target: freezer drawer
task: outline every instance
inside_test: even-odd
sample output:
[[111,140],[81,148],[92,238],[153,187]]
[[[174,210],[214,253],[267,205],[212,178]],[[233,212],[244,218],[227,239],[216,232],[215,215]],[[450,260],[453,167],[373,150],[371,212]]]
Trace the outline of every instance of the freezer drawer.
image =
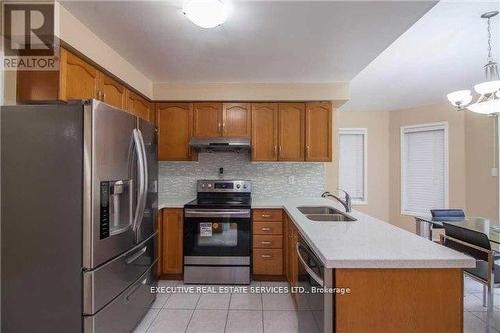
[[151,287],[155,287],[157,284],[155,273],[156,261],[138,280],[115,299],[101,310],[92,316],[83,316],[84,333],[116,333],[131,332],[140,321],[148,310],[151,304],[156,299],[156,294],[151,292]]
[[83,273],[84,309],[84,314],[91,315],[98,311],[132,284],[152,265],[155,259],[155,245],[157,234],[153,234],[149,239],[107,263],[91,271],[87,271]]

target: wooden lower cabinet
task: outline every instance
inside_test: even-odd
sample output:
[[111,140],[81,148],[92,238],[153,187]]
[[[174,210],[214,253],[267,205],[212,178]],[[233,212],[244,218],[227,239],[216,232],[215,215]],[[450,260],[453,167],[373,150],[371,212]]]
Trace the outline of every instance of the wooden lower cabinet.
[[161,249],[161,254],[160,258],[161,262],[161,275],[176,274],[182,274],[183,270],[183,208],[169,208],[162,210],[161,223],[161,233],[160,237]]
[[433,269],[335,269],[335,282],[337,288],[349,288],[351,292],[343,295],[335,294],[335,332],[382,332],[387,333],[406,332],[410,333],[429,332],[454,332],[458,333],[463,331],[463,273],[461,269],[450,269],[437,268]]
[[253,214],[253,274],[258,276],[277,277],[283,276],[283,234],[282,209],[254,209]]

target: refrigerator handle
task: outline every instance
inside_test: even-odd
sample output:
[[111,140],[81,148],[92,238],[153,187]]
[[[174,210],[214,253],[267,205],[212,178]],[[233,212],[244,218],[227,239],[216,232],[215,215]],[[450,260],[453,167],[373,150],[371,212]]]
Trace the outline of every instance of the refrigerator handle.
[[138,188],[137,203],[133,223],[133,229],[135,233],[136,242],[138,238],[138,233],[139,227],[143,217],[144,209],[144,205],[145,201],[142,199],[146,197],[145,196],[145,174],[146,176],[143,149],[141,139],[141,134],[138,129],[134,129],[133,132],[134,145],[137,157],[137,164],[138,170],[137,175],[138,179],[137,184]]
[[136,129],[141,149],[143,165],[143,180],[144,178],[143,186],[141,194],[138,199],[138,208],[141,208],[138,218],[137,222],[135,225],[135,235],[137,244],[140,240],[140,229],[146,205],[148,185],[148,171],[147,158],[145,146],[142,134],[140,130]]

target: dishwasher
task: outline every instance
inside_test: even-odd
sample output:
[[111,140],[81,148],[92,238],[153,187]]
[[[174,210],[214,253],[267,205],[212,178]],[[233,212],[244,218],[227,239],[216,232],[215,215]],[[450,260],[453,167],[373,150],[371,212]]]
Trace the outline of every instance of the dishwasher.
[[320,260],[303,240],[299,240],[296,244],[299,265],[297,286],[301,290],[296,295],[298,319],[298,328],[300,333],[309,333],[314,331],[310,326],[316,326],[319,333],[329,333],[334,332],[333,317],[334,305],[333,294],[328,292],[323,293],[320,289],[326,289],[333,288],[333,269],[326,269]]

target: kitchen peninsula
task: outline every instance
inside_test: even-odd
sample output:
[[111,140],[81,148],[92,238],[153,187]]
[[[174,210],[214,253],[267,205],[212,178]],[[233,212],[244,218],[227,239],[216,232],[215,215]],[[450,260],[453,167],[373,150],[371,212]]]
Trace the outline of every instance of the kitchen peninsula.
[[[283,260],[278,262],[283,266],[283,272],[291,286],[301,285],[295,248],[298,242],[305,242],[324,265],[325,287],[349,288],[351,292],[343,295],[335,294],[328,300],[325,296],[325,326],[331,324],[332,331],[343,332],[362,332],[375,331],[396,332],[426,332],[435,331],[462,332],[463,322],[463,285],[462,268],[475,267],[475,261],[471,258],[427,240],[390,224],[354,210],[347,215],[357,220],[328,222],[310,220],[297,208],[304,207],[328,207],[343,212],[343,207],[335,202],[322,198],[294,198],[270,200],[256,198],[252,203],[254,221],[270,214],[261,213],[267,211],[274,212],[281,211],[283,215]],[[160,204],[160,208],[179,209],[184,203],[178,202],[165,202]],[[257,258],[254,240],[254,279],[260,276],[255,274]]]

